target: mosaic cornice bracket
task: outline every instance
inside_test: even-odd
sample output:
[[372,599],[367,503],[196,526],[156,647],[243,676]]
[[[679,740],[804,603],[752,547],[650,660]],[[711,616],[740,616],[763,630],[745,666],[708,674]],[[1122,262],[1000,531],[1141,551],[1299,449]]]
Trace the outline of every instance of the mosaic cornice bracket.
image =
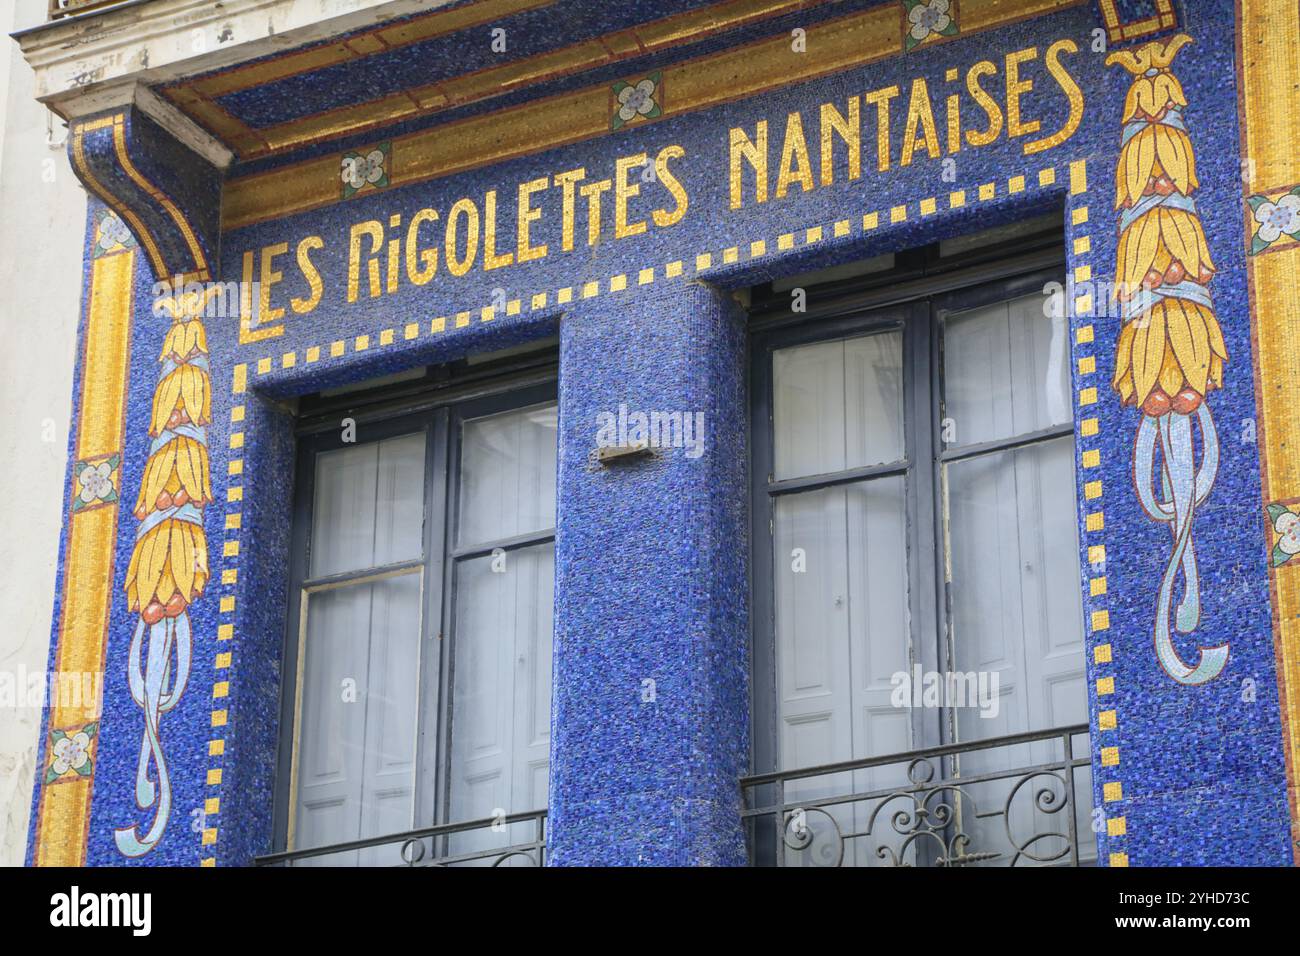
[[86,189],[103,201],[120,218],[140,247],[155,277],[162,281],[176,277],[210,279],[219,251],[220,176],[216,169],[168,135],[162,128],[133,107],[113,111],[75,124],[67,141],[72,168]]

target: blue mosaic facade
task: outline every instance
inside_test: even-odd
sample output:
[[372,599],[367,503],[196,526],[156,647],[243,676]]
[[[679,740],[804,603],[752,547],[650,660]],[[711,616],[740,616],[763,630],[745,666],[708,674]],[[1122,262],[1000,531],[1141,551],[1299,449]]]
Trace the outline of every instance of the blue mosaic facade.
[[[1123,827],[1098,827],[1099,859],[1132,865],[1293,863],[1268,564],[1260,523],[1260,463],[1241,175],[1234,3],[1213,0],[1175,5],[1176,25],[1098,49],[1106,4],[1082,3],[965,34],[973,3],[952,8],[958,31],[881,60],[675,115],[669,67],[758,38],[783,35],[881,4],[847,3],[793,13],[476,104],[235,168],[231,175],[263,173],[318,157],[360,157],[331,203],[220,232],[215,172],[154,142],[162,133],[142,123],[127,145],[138,169],[194,226],[215,281],[262,275],[262,250],[284,242],[270,301],[285,317],[251,326],[206,319],[212,412],[206,436],[214,501],[202,510],[211,581],[188,610],[193,647],[189,685],[158,725],[170,779],[171,818],[159,842],[138,858],[122,854],[113,831],[150,823],[134,789],[144,720],[128,685],[130,640],[140,618],[122,598],[138,525],[131,509],[151,454],[150,420],[168,319],[154,316],[150,256],[136,255],[111,612],[106,623],[105,679],[84,858],[87,865],[242,865],[271,849],[295,447],[286,398],[560,334],[560,424],[549,857],[552,864],[744,864],[737,781],[749,768],[749,594],[747,333],[736,291],[780,277],[931,243],[1064,206],[1068,274],[1113,282],[1120,228],[1114,200],[1130,72],[1105,62],[1109,53],[1184,33],[1193,40],[1174,60],[1200,185],[1194,200],[1217,271],[1210,286],[1229,360],[1210,403],[1219,438],[1218,480],[1193,519],[1202,602],[1199,626],[1173,638],[1180,659],[1195,663],[1199,648],[1229,645],[1223,672],[1199,685],[1172,680],[1152,648],[1158,586],[1170,560],[1170,531],[1146,516],[1134,488],[1134,443],[1142,415],[1110,390],[1121,320],[1071,311],[1082,591],[1087,634],[1095,807]],[[422,182],[394,183],[405,135],[598,83],[610,85],[613,121],[621,87],[649,79],[665,116],[641,114],[601,135]],[[497,252],[517,251],[516,186],[546,176],[530,241],[548,256],[484,271],[484,246],[465,275],[451,275],[444,247],[432,281],[413,284],[405,260],[408,228],[420,209],[439,211],[419,242],[432,247],[459,199],[471,197],[481,218],[489,191],[497,190]],[[703,463],[670,456],[626,471],[591,468],[593,415],[624,402],[643,408],[704,409],[712,437]],[[943,104],[981,60],[995,65],[986,85],[1004,109],[1007,54],[1026,50],[1022,122],[1038,128],[994,141],[948,154]],[[643,233],[614,237],[613,185],[603,198],[600,240],[589,246],[581,210],[572,251],[566,251],[554,177],[581,167],[589,180],[615,177],[619,157],[667,158],[628,200]],[[876,105],[862,103],[862,173],[853,179],[837,140],[832,184],[821,184],[817,111],[895,85],[888,170],[877,169]],[[328,86],[287,80],[232,95],[226,105],[254,126],[286,122],[327,106]],[[159,199],[109,181],[113,150],[92,150],[107,191],[140,212],[171,271],[194,272],[193,251]],[[377,92],[411,85],[411,71],[448,77],[467,71],[456,43],[445,40],[390,53],[370,81]],[[756,203],[753,170],[742,167],[743,203],[732,209],[729,130],[753,136],[768,123],[769,200]],[[910,164],[900,165],[909,98],[918,77],[928,84],[942,157],[918,146]],[[775,195],[789,114],[802,114],[813,184]],[[380,296],[371,297],[364,257],[349,302],[350,230],[365,221],[377,223]],[[1030,155],[1024,145],[1072,126],[1070,90],[1044,67],[1049,48],[1078,89],[1083,108],[1072,133]],[[306,252],[321,283],[318,302],[299,315],[289,302],[314,296],[295,260],[304,237],[320,237]],[[592,35],[652,16],[628,3],[585,23]],[[1115,5],[1124,23],[1168,6],[1134,1]],[[45,789],[37,780],[29,858],[34,863]],[[962,129],[985,129],[987,120],[967,96]],[[395,289],[389,292],[388,240],[400,240]],[[664,169],[689,197],[686,210],[668,226],[677,205]],[[91,202],[89,249],[105,206]],[[645,678],[657,684],[652,706],[639,696]],[[1081,492],[1089,481],[1105,489],[1093,500]],[[1094,593],[1100,560],[1106,589]]]

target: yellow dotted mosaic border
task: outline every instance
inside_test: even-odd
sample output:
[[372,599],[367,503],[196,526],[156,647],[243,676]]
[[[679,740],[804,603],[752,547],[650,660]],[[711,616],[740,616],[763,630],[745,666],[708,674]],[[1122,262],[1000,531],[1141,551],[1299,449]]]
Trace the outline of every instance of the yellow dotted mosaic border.
[[[1071,160],[980,185],[835,220],[813,224],[770,237],[758,238],[718,250],[711,250],[609,276],[540,291],[507,300],[502,310],[491,305],[476,307],[366,333],[326,341],[297,350],[263,356],[237,368],[237,376],[264,375],[278,369],[287,370],[409,341],[529,312],[553,312],[569,304],[672,280],[701,278],[712,269],[760,260],[774,251],[784,252],[811,247],[828,239],[875,232],[882,226],[916,221],[939,213],[940,206],[953,211],[980,203],[1058,186],[1058,168],[1068,176],[1072,195],[1086,190],[1086,160]],[[1086,235],[1081,249],[1076,239],[1075,256],[1089,252]]]
[[[229,720],[228,700],[230,689],[230,673],[233,657],[234,617],[237,602],[232,590],[238,582],[238,561],[242,528],[243,458],[232,456],[227,463],[227,482],[220,580],[222,592],[219,602],[218,649],[214,661],[214,675],[211,693],[209,755],[210,761],[206,776],[206,791],[203,809],[204,826],[201,844],[214,854],[218,836],[217,819],[220,815],[226,728]],[[228,446],[234,454],[244,449],[246,406],[241,398],[247,390],[246,366],[240,365],[234,369],[231,390],[235,401],[230,410],[230,431]],[[216,866],[215,856],[204,856],[201,866]]]
[[[1058,168],[1068,177],[1069,213],[1073,236],[1069,255],[1075,284],[1093,281],[1089,224],[1087,159],[1078,159],[948,193],[803,228],[646,267],[509,300],[501,314],[510,317],[536,312],[664,281],[699,277],[715,267],[760,259],[772,252],[808,248],[827,239],[874,232],[885,222],[899,224],[938,214],[941,202],[949,211],[1038,189],[1058,188]],[[1115,778],[1103,781],[1103,805],[1122,800],[1122,783],[1118,780],[1119,748],[1112,743],[1118,724],[1115,678],[1110,672],[1115,652],[1107,634],[1110,628],[1105,570],[1103,487],[1101,478],[1086,475],[1101,466],[1101,450],[1094,447],[1100,434],[1100,419],[1094,414],[1101,385],[1082,384],[1077,397],[1082,416],[1078,425],[1085,511],[1084,529],[1089,567],[1098,570],[1089,579],[1089,648],[1095,670],[1099,705],[1093,732],[1101,738],[1101,766]],[[338,339],[235,366],[232,390],[237,397],[246,392],[250,370],[256,375],[313,364],[496,320],[499,313],[490,305],[368,333]],[[1087,383],[1097,372],[1092,323],[1076,329],[1073,352],[1079,383]],[[227,538],[223,553],[228,560],[238,556],[242,485],[228,487]],[[242,448],[243,405],[232,408],[231,449]],[[1127,834],[1124,816],[1106,816],[1106,828],[1111,841]],[[218,654],[214,699],[227,688],[220,676],[230,665],[230,653]],[[1082,295],[1072,303],[1076,315],[1089,315],[1094,307],[1091,295]],[[227,467],[230,478],[237,482],[243,471],[243,458],[233,458]],[[208,773],[208,785],[219,788],[222,770],[218,761]],[[215,732],[209,751],[215,758],[222,755],[225,742]],[[222,570],[222,585],[234,585],[237,571],[233,565]],[[213,731],[225,726],[226,710],[213,709]],[[1110,852],[1110,866],[1128,866],[1127,853]],[[222,614],[234,613],[234,598],[222,598]],[[219,635],[223,640],[233,637],[233,624],[223,623]],[[216,827],[205,830],[204,843],[216,841]],[[208,801],[212,814],[220,808],[215,796]]]
[[[1127,819],[1121,814],[1111,815],[1111,805],[1123,800],[1123,784],[1119,778],[1120,750],[1115,741],[1118,728],[1117,687],[1113,669],[1116,651],[1109,635],[1110,626],[1106,564],[1104,487],[1100,472],[1103,458],[1099,445],[1102,426],[1095,407],[1107,383],[1096,379],[1095,326],[1087,319],[1074,330],[1074,355],[1076,378],[1080,385],[1077,396],[1080,418],[1077,426],[1086,553],[1089,571],[1087,608],[1088,636],[1085,643],[1091,658],[1098,704],[1093,733],[1098,736],[1103,797],[1102,812],[1110,847],[1116,846],[1115,838],[1127,836]],[[1081,160],[1072,170],[1077,169],[1077,177],[1072,175],[1070,210],[1072,279],[1076,285],[1093,281],[1092,250],[1086,166]],[[1092,316],[1095,306],[1092,294],[1077,295],[1071,305],[1075,316]],[[1122,867],[1128,865],[1128,853],[1111,849],[1108,865]]]

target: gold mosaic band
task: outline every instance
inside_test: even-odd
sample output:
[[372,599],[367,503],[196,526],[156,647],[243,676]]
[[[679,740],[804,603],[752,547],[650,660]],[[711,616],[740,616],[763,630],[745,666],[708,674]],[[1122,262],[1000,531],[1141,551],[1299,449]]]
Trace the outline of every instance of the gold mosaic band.
[[[93,260],[88,309],[80,359],[82,378],[78,401],[71,501],[60,616],[54,661],[57,674],[79,679],[81,675],[102,675],[114,576],[119,503],[115,492],[79,508],[82,468],[109,464],[106,476],[113,490],[120,488],[121,458],[128,377],[135,251],[127,250]],[[58,694],[53,687],[48,732],[42,746],[40,793],[33,859],[37,866],[77,866],[85,863],[91,800],[98,745],[99,693],[66,700],[60,685]],[[84,733],[86,760],[76,767],[68,763],[59,746],[64,739],[74,740]]]
[[[663,117],[676,116],[901,55],[905,35],[897,7],[884,5],[807,27],[806,46],[818,53],[816,57],[793,50],[788,33],[678,63],[663,70]],[[413,133],[393,139],[390,184],[398,186],[424,181],[544,151],[610,133],[610,85],[599,84]],[[228,181],[223,198],[223,230],[232,230],[339,202],[339,153]],[[1088,0],[961,0],[961,36],[967,36],[1078,5]],[[769,7],[783,6],[779,0],[767,0]],[[534,83],[549,78],[543,75],[530,78]],[[318,138],[319,129],[303,132]]]
[[1300,511],[1300,421],[1295,412],[1300,400],[1300,378],[1295,373],[1296,350],[1300,337],[1300,241],[1284,232],[1271,239],[1257,215],[1259,206],[1300,190],[1300,114],[1295,107],[1295,91],[1300,85],[1300,24],[1294,14],[1267,0],[1238,0],[1238,67],[1240,74],[1243,163],[1243,211],[1250,254],[1246,258],[1252,332],[1256,365],[1257,429],[1262,475],[1266,549],[1272,552],[1270,581],[1293,840],[1300,839],[1300,682],[1300,562],[1282,548],[1282,530],[1295,522],[1283,517]]
[[821,4],[829,0],[726,0],[519,59],[401,91],[383,97],[254,130],[224,110],[216,100],[225,95],[283,80],[303,73],[482,25],[497,23],[514,14],[551,5],[555,0],[480,0],[476,3],[387,26],[340,42],[255,63],[164,90],[167,97],[234,148],[243,160],[329,138],[476,102],[534,83],[642,55],[672,45],[698,41],[708,35]]

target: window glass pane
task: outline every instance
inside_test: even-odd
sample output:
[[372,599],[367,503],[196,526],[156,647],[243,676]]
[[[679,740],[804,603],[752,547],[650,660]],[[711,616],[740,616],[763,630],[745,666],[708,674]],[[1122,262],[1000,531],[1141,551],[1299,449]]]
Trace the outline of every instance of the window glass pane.
[[1014,450],[979,456],[947,465],[953,642],[958,670],[998,672],[1002,699],[996,716],[962,711],[964,740],[1061,726],[1086,720],[1082,620],[1072,439],[1068,436]]
[[1071,421],[1068,325],[1064,316],[1050,318],[1044,314],[1044,296],[1033,295],[948,316],[945,323],[943,355],[944,369],[945,435],[949,448],[1015,436]]
[[774,390],[775,477],[779,479],[826,473],[898,460],[903,457],[902,418],[902,332],[890,332],[776,350],[773,357]]
[[461,545],[496,540],[536,531],[548,530],[554,526],[556,475],[557,409],[553,404],[466,421],[463,430],[461,460],[460,515],[457,538]]
[[[986,691],[976,705],[956,709],[957,737],[966,741],[1085,723],[1088,715],[1077,538],[1074,461],[1070,436],[1015,449],[956,462],[946,466],[951,554],[952,631],[956,670],[983,682]],[[1001,805],[1015,792],[1007,820],[972,821],[966,829],[978,843],[1006,846],[1006,825],[1021,843],[1031,836],[1067,832],[1068,820],[1046,811],[1064,801],[1064,781],[1043,775],[1015,791],[1016,776],[984,791],[983,798]],[[971,774],[1008,770],[1060,759],[1064,749],[1058,741],[1046,741],[967,754],[962,759],[962,773]],[[1034,853],[1043,860],[1067,849],[1065,836],[1049,836],[1034,843]],[[1089,790],[1076,790],[1076,813],[1082,833],[1088,833]],[[1035,804],[1032,797],[1037,790],[1052,793],[1056,801]],[[1090,840],[1080,840],[1081,852],[1096,852]]]
[[[413,812],[420,636],[421,575],[416,573],[314,593],[309,597],[297,729],[293,848],[312,847],[408,830],[413,824]],[[312,862],[326,865],[396,863],[393,846],[318,858]]]
[[[850,485],[777,498],[775,510],[775,597],[781,767],[796,768],[910,750],[912,745],[909,710],[892,706],[893,675],[909,668],[904,478],[886,477]],[[787,783],[786,799],[799,800],[893,786],[907,782],[899,766]],[[882,827],[876,836],[854,840],[846,849],[846,864],[860,855],[865,863],[888,838]],[[863,829],[854,818],[858,806],[848,805],[829,810],[843,834]],[[814,856],[832,845],[818,834],[808,849],[808,860],[787,850],[794,864],[826,865]],[[814,831],[829,821],[809,820]]]
[[311,545],[311,577],[319,577],[422,557],[425,438],[423,431],[395,438],[362,444],[320,454],[316,459],[315,492]]
[[[546,808],[550,719],[554,546],[550,543],[459,562],[456,570],[455,643],[450,800],[450,819],[469,820],[492,816],[499,811],[516,812]],[[457,853],[503,845],[502,833],[467,834],[452,841]],[[513,841],[531,840],[537,835],[530,824],[519,824],[508,837]]]

